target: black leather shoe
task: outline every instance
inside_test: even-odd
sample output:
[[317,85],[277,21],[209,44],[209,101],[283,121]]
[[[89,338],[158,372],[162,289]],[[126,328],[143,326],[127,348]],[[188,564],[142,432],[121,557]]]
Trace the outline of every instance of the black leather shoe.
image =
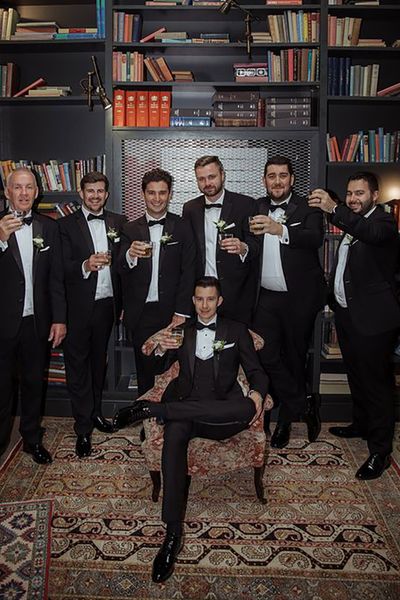
[[133,425],[151,417],[149,406],[151,403],[144,401],[139,400],[129,407],[125,407],[121,409],[114,415],[113,422],[113,426],[115,430],[121,429],[126,427],[129,425]]
[[370,455],[363,465],[360,467],[356,473],[356,478],[362,480],[370,480],[375,479],[380,477],[383,473],[391,464],[390,455],[383,456],[377,453],[375,453]]
[[335,426],[329,428],[329,432],[333,435],[337,437],[350,439],[353,438],[359,438],[366,439],[356,426],[352,424],[346,426]]
[[101,415],[100,415],[93,418],[93,422],[94,428],[95,428],[99,431],[106,433],[112,433],[114,430],[112,423],[107,420]]
[[303,418],[305,422],[307,427],[308,439],[310,443],[314,442],[317,440],[321,430],[321,421],[319,413],[319,403],[316,396],[313,394],[308,396],[307,395],[306,409]]
[[24,441],[23,446],[23,451],[29,454],[31,454],[34,461],[39,464],[48,464],[52,463],[52,458],[50,454],[47,450],[43,445],[38,443],[36,444],[30,444]]
[[92,448],[91,443],[91,438],[90,434],[85,434],[87,435],[79,435],[77,436],[76,447],[76,453],[79,458],[88,457],[91,453]]
[[163,543],[155,558],[153,565],[152,576],[152,582],[161,583],[167,580],[171,575],[173,573],[175,560],[183,546],[183,540],[182,536],[174,533],[170,534],[167,533]]
[[291,428],[291,424],[283,423],[278,422],[274,431],[271,438],[271,447],[276,448],[282,448],[286,447],[289,441],[290,437]]

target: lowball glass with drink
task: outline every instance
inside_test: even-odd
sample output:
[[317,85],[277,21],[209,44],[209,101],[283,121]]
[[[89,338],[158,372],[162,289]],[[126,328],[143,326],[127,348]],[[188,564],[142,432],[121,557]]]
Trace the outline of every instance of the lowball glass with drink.
[[150,258],[152,257],[154,244],[152,241],[144,241],[143,244],[144,258]]
[[223,241],[227,239],[230,239],[234,237],[235,236],[231,233],[226,233],[222,232],[218,234],[218,239],[220,248],[223,249],[224,249]]
[[184,335],[184,329],[181,327],[173,327],[170,332],[171,338],[172,336],[177,343],[179,348],[183,343]]

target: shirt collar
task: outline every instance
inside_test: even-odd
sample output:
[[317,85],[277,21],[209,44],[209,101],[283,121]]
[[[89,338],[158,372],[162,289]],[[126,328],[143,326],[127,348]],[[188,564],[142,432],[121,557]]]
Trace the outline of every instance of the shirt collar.
[[283,201],[282,202],[278,202],[274,201],[271,199],[271,205],[278,206],[282,205],[280,204],[288,203],[290,200],[292,196],[292,191],[289,196]]
[[375,205],[364,215],[362,215],[366,218],[367,218],[373,213],[376,208],[376,205]]
[[87,220],[89,214],[93,214],[94,216],[103,215],[104,211],[104,209],[103,209],[98,213],[97,214],[93,213],[90,210],[89,212],[83,204],[81,208],[86,220]]
[[209,201],[206,196],[204,196],[206,205],[212,205],[216,203],[220,203],[223,204],[225,193],[225,189],[223,188],[221,196],[214,202]]
[[166,218],[167,213],[168,211],[165,212],[162,216],[157,219],[153,218],[155,217],[150,216],[148,212],[146,211],[145,210],[145,215],[147,222],[152,221],[159,221]]
[[215,315],[215,316],[212,320],[207,323],[203,322],[198,316],[197,321],[203,325],[207,326],[215,323],[216,325],[217,319],[217,315]]

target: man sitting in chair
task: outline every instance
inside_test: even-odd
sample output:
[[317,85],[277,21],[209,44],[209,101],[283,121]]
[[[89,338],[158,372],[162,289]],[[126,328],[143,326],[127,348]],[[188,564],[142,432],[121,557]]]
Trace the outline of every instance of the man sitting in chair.
[[[156,354],[170,353],[169,367],[177,358],[180,366],[179,376],[170,383],[164,393],[161,404],[139,400],[134,404],[117,412],[114,418],[114,425],[117,429],[154,417],[164,422],[164,442],[162,454],[163,492],[162,520],[167,524],[166,537],[154,561],[152,577],[154,582],[161,583],[172,574],[175,560],[183,545],[182,536],[186,498],[187,450],[190,439],[197,437],[218,440],[226,439],[242,431],[259,418],[267,392],[268,380],[260,364],[250,335],[245,325],[217,316],[217,309],[223,301],[218,280],[214,277],[204,276],[196,282],[193,300],[198,321],[186,327],[183,345],[172,335],[169,327],[160,334]],[[237,380],[239,365],[242,366],[250,386],[250,390],[246,398]]]

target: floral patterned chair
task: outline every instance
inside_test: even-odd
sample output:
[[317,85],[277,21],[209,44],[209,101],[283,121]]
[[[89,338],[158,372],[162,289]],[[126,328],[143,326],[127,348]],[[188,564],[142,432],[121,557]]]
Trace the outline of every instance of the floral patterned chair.
[[[254,471],[254,482],[257,497],[261,503],[266,503],[262,480],[265,468],[266,436],[263,428],[264,412],[272,409],[273,405],[272,397],[267,395],[262,416],[250,427],[228,439],[220,441],[197,438],[190,441],[188,449],[188,482],[191,475],[208,476],[217,476],[229,471],[252,467]],[[161,457],[163,442],[163,426],[158,424],[154,418],[144,422],[145,438],[142,442],[142,449],[153,484],[152,497],[153,502],[158,502],[161,485]],[[179,375],[179,365],[176,360],[166,372],[156,377],[155,386],[139,399],[157,402],[161,400],[164,391],[171,380]],[[149,356],[154,350],[157,344],[156,339],[158,334],[154,334],[143,344],[142,351]],[[238,375],[238,381],[244,391],[248,391],[249,387],[241,366]],[[264,342],[260,336],[251,331],[256,350],[262,348]]]

